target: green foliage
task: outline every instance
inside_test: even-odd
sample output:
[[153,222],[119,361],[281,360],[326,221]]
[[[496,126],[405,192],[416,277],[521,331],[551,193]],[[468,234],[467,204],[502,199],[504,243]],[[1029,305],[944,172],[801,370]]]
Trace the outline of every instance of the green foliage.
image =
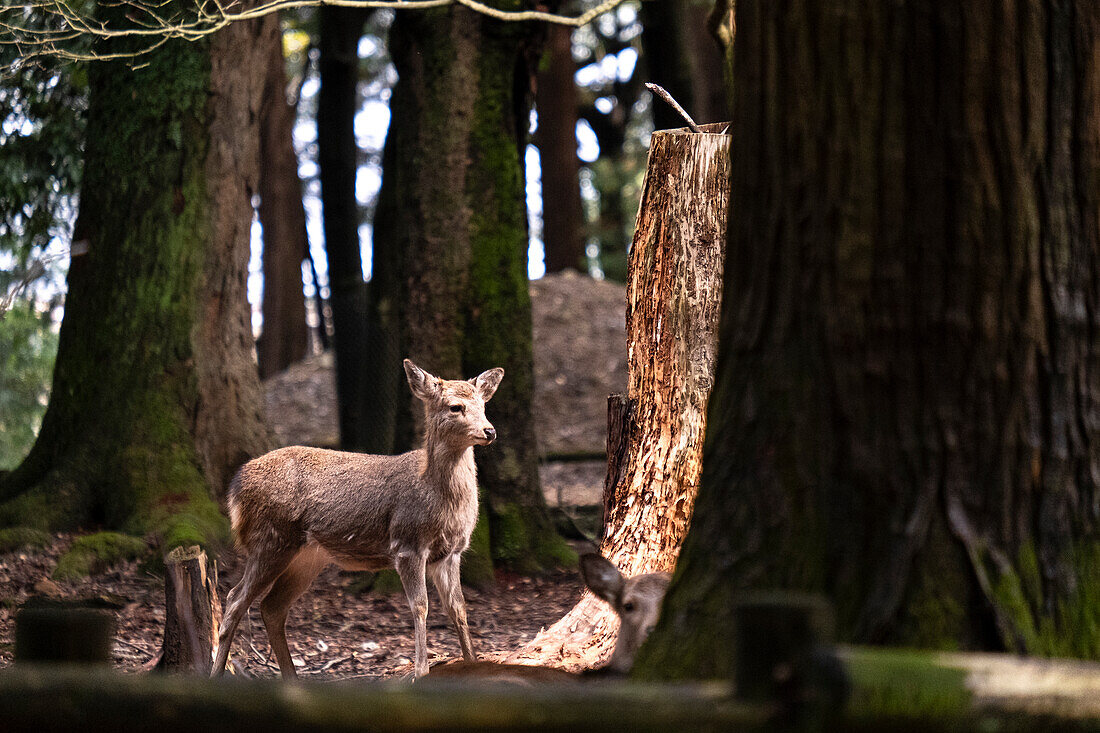
[[[32,254],[45,248],[52,236],[67,240],[74,208],[73,199],[80,183],[82,145],[85,122],[87,84],[83,69],[73,67],[49,68],[31,64],[14,77],[0,77],[0,189],[0,253],[14,254],[16,260],[25,264]],[[0,62],[10,49],[4,46],[0,51]]]
[[45,410],[52,376],[53,361],[57,351],[57,337],[48,315],[37,313],[33,304],[21,304],[0,318],[0,469],[15,467],[32,445]]
[[20,527],[0,528],[0,553],[11,552],[26,547],[40,548],[46,546],[50,540],[50,536],[47,532],[29,527]]
[[148,552],[149,548],[146,542],[139,538],[115,532],[101,532],[77,538],[67,552],[61,557],[52,577],[57,580],[74,580],[103,570],[121,561],[137,559]]

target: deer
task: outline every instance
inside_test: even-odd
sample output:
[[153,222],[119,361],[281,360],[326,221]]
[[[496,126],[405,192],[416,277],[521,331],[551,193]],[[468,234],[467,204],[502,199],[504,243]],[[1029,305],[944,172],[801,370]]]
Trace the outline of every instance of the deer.
[[465,660],[438,665],[430,670],[427,679],[451,678],[470,678],[524,684],[535,682],[578,682],[588,677],[621,676],[629,672],[640,648],[655,626],[671,576],[666,572],[650,572],[626,578],[612,562],[596,553],[585,553],[580,560],[580,567],[586,587],[608,604],[620,619],[620,627],[610,660],[605,666],[584,671],[578,674],[552,667]]
[[425,576],[430,576],[459,640],[464,661],[476,661],[468,627],[465,602],[459,579],[460,557],[467,548],[478,516],[478,498],[473,447],[491,445],[498,435],[485,415],[485,407],[504,377],[503,368],[491,369],[470,380],[441,380],[405,358],[403,365],[412,394],[424,404],[424,447],[393,457],[296,446],[274,450],[244,464],[231,480],[226,497],[236,542],[247,558],[240,581],[229,592],[212,676],[223,675],[234,634],[246,610],[259,598],[262,618],[283,679],[297,678],[286,640],[285,623],[290,606],[304,593],[320,571],[332,562],[351,570],[397,569],[413,618],[415,647],[414,679],[428,673],[426,629],[428,602]]

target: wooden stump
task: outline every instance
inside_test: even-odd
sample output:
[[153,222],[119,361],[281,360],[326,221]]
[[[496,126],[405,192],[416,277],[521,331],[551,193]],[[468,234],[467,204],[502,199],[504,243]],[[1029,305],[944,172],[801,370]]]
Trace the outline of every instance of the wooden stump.
[[165,559],[166,568],[165,585],[166,606],[165,627],[161,656],[156,666],[157,670],[193,672],[204,676],[210,673],[213,654],[216,650],[222,611],[217,592],[217,579],[216,564],[208,561],[204,551],[198,546],[173,549]]
[[[719,133],[727,124],[702,125],[703,133],[691,133],[685,129],[656,132],[653,136],[630,258],[627,319],[629,382],[627,395],[609,399],[608,477],[605,489],[605,525],[600,550],[627,575],[672,570],[689,522],[699,480],[707,403],[714,376],[729,193],[729,136]],[[510,662],[546,664],[573,669],[595,666],[609,656],[619,621],[606,605],[589,593],[558,623],[506,658]]]

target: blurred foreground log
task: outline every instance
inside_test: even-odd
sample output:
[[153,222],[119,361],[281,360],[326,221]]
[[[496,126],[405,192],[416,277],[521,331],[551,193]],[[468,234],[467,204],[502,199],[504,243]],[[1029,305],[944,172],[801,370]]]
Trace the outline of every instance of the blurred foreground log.
[[[300,684],[286,685],[276,681],[212,680],[181,676],[129,675],[70,667],[27,665],[0,671],[0,727],[5,733],[104,732],[192,733],[204,730],[284,732],[525,730],[532,731],[772,731],[793,729],[775,717],[775,705],[732,701],[728,684],[665,685],[626,683],[516,687],[449,683]],[[797,730],[936,732],[984,730],[1004,733],[1039,730],[1094,731],[1100,728],[1100,665],[989,654],[949,654],[863,648],[840,649],[852,678],[852,694],[845,709],[827,720],[798,720]]]
[[471,731],[502,730],[564,731],[686,731],[765,730],[768,708],[734,703],[725,685],[693,686],[618,685],[614,686],[540,685],[526,688],[453,682],[427,683],[322,684],[226,679],[212,680],[181,676],[89,674],[66,668],[33,667],[0,672],[0,728],[7,733],[50,733],[57,731],[192,733],[209,730],[340,733],[344,731]]
[[198,545],[187,548],[174,548],[165,559],[166,568],[165,583],[166,606],[165,625],[161,656],[156,666],[157,670],[190,671],[204,676],[210,673],[212,655],[216,648],[222,612],[217,592],[217,578],[216,565],[208,560],[204,551]]
[[[707,400],[713,383],[729,197],[730,137],[719,133],[727,124],[702,125],[702,134],[683,129],[660,131],[653,134],[629,264],[627,319],[629,384],[627,395],[609,399],[608,474],[604,497],[605,521],[600,553],[618,565],[625,575],[672,570],[689,522],[700,473]],[[572,670],[596,666],[610,655],[619,620],[606,605],[588,592],[562,620],[506,658],[509,662],[557,665]]]

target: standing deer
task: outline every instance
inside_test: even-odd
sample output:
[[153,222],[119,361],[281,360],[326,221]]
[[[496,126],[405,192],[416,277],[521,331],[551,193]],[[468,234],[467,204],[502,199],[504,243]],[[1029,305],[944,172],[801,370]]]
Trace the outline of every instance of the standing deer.
[[415,639],[415,677],[427,674],[426,614],[427,608],[426,573],[430,575],[457,633],[464,660],[476,661],[469,634],[464,599],[459,580],[460,554],[466,550],[478,516],[476,474],[472,446],[492,444],[497,434],[483,410],[503,379],[503,368],[490,369],[470,381],[443,381],[405,359],[404,367],[412,393],[425,404],[425,447],[397,456],[368,455],[304,447],[278,448],[242,466],[230,484],[228,491],[229,512],[238,545],[248,555],[241,581],[229,592],[213,675],[223,675],[235,629],[251,604],[261,596],[261,614],[283,678],[296,678],[284,632],[288,609],[326,565],[334,562],[347,569],[366,570],[397,569],[413,616]]
[[[588,553],[581,557],[581,570],[586,586],[597,596],[609,604],[620,620],[620,627],[611,658],[606,666],[584,671],[582,675],[624,675],[630,671],[639,650],[658,620],[661,605],[671,577],[668,572],[653,572],[625,578],[614,564],[598,554]],[[557,668],[529,665],[462,661],[440,665],[431,670],[429,678],[475,678],[526,684],[533,681],[552,682],[579,681],[583,677]]]

